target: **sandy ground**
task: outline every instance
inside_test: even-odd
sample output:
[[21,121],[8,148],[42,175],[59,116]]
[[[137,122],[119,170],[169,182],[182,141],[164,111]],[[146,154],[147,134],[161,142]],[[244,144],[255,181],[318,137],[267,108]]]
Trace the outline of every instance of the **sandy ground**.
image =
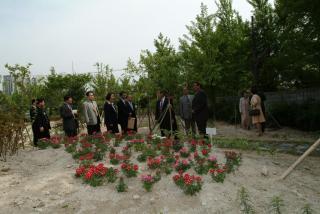
[[214,123],[209,123],[209,126],[216,127],[217,129],[217,137],[238,138],[243,138],[253,140],[258,140],[270,142],[288,142],[295,143],[293,142],[301,143],[305,142],[308,143],[312,143],[316,141],[320,135],[320,133],[312,132],[306,132],[286,127],[279,129],[269,129],[267,128],[263,136],[259,137],[257,136],[257,132],[255,129],[249,130],[240,129],[240,125],[234,126],[236,125],[231,125],[227,123],[218,121]]
[[[243,163],[235,174],[228,175],[224,183],[220,184],[211,181],[210,175],[204,176],[204,183],[202,191],[197,196],[186,196],[172,181],[173,172],[170,176],[163,175],[162,180],[155,184],[152,192],[146,193],[137,177],[126,180],[129,188],[127,193],[117,193],[115,188],[116,184],[108,184],[96,188],[83,184],[81,180],[74,177],[74,173],[78,165],[63,148],[55,149],[39,150],[27,145],[25,149],[20,151],[17,155],[8,157],[6,162],[0,161],[0,213],[143,213],[240,213],[238,194],[239,189],[243,186],[247,189],[256,213],[269,213],[271,198],[279,195],[284,201],[283,213],[302,213],[301,208],[306,204],[310,204],[315,213],[320,213],[320,157],[309,157],[300,165],[294,171],[285,181],[278,181],[279,176],[299,157],[285,154],[258,154],[254,152],[243,152]],[[274,131],[268,129],[264,137],[257,137],[253,130],[249,131],[240,129],[222,122],[216,122],[218,137],[257,139],[265,141],[292,141],[313,142],[316,138],[315,133],[308,133],[286,128]],[[223,158],[223,150],[215,148],[214,153],[218,155],[218,160]],[[267,176],[261,175],[264,167],[269,171]],[[140,167],[140,173],[145,173],[144,163]],[[148,132],[146,128],[141,132]]]
[[[214,183],[208,175],[204,177],[205,181],[201,192],[195,196],[186,196],[173,182],[171,178],[173,174],[162,177],[161,181],[155,184],[152,193],[146,193],[137,177],[126,180],[129,187],[128,193],[116,193],[115,184],[108,184],[95,188],[82,183],[81,179],[75,179],[73,175],[78,164],[72,159],[70,154],[66,153],[63,148],[56,149],[38,150],[29,146],[16,156],[8,157],[7,162],[0,162],[0,213],[240,213],[239,201],[237,197],[237,192],[242,186],[247,189],[254,207],[257,213],[268,213],[269,205],[272,197],[279,196],[284,200],[284,213],[302,213],[301,208],[308,202],[316,213],[320,213],[320,157],[309,157],[284,181],[276,181],[283,171],[296,160],[297,156],[278,154],[272,156],[268,154],[258,154],[254,152],[243,152],[243,162],[237,173],[228,175],[223,184]],[[261,174],[263,165],[268,169],[267,177]],[[216,148],[214,153],[222,158],[222,150]]]

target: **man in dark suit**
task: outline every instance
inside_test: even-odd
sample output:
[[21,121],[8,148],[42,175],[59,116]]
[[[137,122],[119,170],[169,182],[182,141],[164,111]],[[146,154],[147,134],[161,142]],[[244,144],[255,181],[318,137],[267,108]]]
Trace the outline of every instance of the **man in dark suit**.
[[129,113],[129,109],[127,101],[126,102],[127,94],[123,91],[119,93],[119,100],[117,104],[118,110],[118,121],[121,127],[122,131],[122,133],[126,133],[127,129]]
[[64,102],[62,106],[60,108],[60,115],[63,120],[63,130],[65,131],[65,135],[69,137],[73,137],[77,135],[78,122],[76,118],[76,114],[73,113],[72,106],[73,100],[71,96],[66,95],[64,98]]
[[109,92],[106,96],[106,101],[104,105],[104,117],[105,115],[104,121],[106,128],[107,126],[107,131],[109,131],[115,134],[115,133],[119,133],[118,124],[118,119],[117,112],[116,108],[114,104],[115,97],[114,94]]
[[159,97],[160,95],[159,99],[156,104],[155,120],[160,124],[161,135],[164,136],[165,136],[165,132],[175,132],[177,129],[177,124],[175,119],[175,115],[172,107],[172,103],[166,96],[167,92],[165,91],[161,91]]
[[133,131],[137,132],[137,121],[136,110],[135,103],[133,103],[133,100],[132,95],[128,95],[127,98],[128,105],[129,109],[129,117],[134,118],[135,120],[134,127]]
[[48,116],[45,111],[45,102],[43,98],[38,98],[36,101],[36,107],[37,105],[36,113],[34,121],[32,125],[32,129],[34,134],[34,146],[37,146],[37,143],[39,139],[45,138],[49,139],[50,137],[50,132],[49,130],[51,129],[50,122]]
[[201,86],[199,82],[195,82],[193,85],[193,88],[195,92],[195,95],[192,101],[192,111],[193,117],[197,125],[198,129],[200,135],[206,136],[206,129],[207,121],[209,116],[208,109],[207,100],[207,96],[203,90],[202,91]]

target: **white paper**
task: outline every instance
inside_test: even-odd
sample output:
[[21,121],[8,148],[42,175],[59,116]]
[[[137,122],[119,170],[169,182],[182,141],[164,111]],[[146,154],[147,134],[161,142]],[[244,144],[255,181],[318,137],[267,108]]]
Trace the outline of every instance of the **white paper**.
[[206,128],[206,134],[210,136],[215,135],[216,135],[216,128]]

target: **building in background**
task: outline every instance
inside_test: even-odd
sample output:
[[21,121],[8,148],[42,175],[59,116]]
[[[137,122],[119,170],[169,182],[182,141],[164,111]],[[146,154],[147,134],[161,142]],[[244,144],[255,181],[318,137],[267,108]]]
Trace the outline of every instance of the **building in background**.
[[44,82],[47,78],[47,75],[35,75],[31,77],[31,82],[29,83],[34,84],[40,84]]
[[2,78],[2,89],[3,93],[9,95],[13,94],[14,90],[14,81],[12,76],[10,75],[3,75]]

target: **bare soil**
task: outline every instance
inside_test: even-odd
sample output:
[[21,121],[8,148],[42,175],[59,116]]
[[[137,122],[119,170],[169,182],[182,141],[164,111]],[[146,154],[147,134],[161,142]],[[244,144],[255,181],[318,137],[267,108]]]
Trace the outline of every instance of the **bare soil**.
[[[8,157],[6,162],[0,162],[0,213],[109,213],[214,213],[240,213],[238,194],[239,189],[243,186],[248,190],[255,213],[269,213],[271,198],[279,195],[284,201],[283,213],[302,213],[301,208],[306,204],[310,204],[315,213],[320,213],[320,157],[309,157],[300,165],[283,181],[278,180],[279,176],[299,157],[285,154],[258,154],[254,152],[243,152],[243,162],[239,169],[233,174],[229,174],[223,184],[214,183],[209,176],[204,176],[204,183],[202,191],[197,196],[186,196],[172,181],[173,174],[168,176],[164,175],[160,181],[154,185],[152,192],[146,193],[138,177],[125,180],[129,187],[128,192],[118,194],[115,188],[116,184],[109,184],[99,187],[90,187],[74,177],[74,173],[78,165],[72,158],[70,154],[66,153],[63,148],[39,150],[27,145],[25,150],[21,150],[18,155]],[[221,124],[217,124],[219,136],[254,137],[251,131],[229,131],[235,128]],[[215,148],[214,153],[222,159],[223,150]],[[296,134],[284,132],[288,140]],[[267,169],[268,176],[262,175],[263,168]],[[269,132],[264,136],[272,139],[273,134]],[[140,173],[144,173],[145,169],[141,166]],[[299,138],[305,139],[304,135]],[[310,141],[314,140],[310,136]],[[281,135],[278,131],[276,134]]]

